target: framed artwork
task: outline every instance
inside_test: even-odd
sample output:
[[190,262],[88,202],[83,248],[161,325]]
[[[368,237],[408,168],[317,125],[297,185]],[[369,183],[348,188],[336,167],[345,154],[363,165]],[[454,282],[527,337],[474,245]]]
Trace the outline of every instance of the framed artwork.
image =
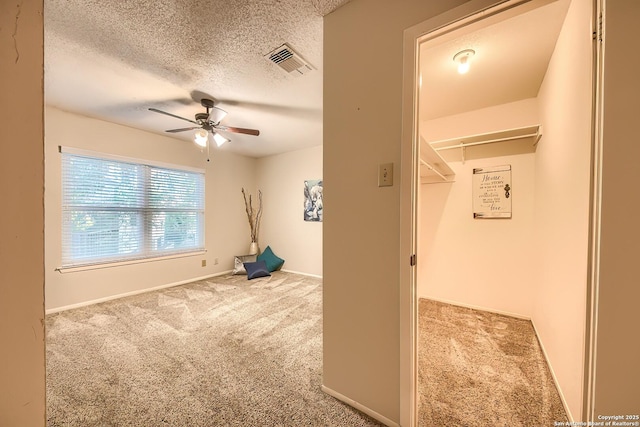
[[473,217],[478,219],[489,218],[512,218],[512,212],[511,165],[483,168],[474,168],[472,184],[473,186]]
[[322,199],[323,190],[322,179],[316,180],[304,180],[304,221],[322,222],[323,214],[323,197]]

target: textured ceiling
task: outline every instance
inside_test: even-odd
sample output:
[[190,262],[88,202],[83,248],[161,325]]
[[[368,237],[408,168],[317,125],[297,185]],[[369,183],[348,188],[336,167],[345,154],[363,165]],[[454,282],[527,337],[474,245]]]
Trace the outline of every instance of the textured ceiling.
[[[45,97],[47,103],[65,110],[178,138],[177,143],[193,140],[193,133],[166,134],[163,130],[190,126],[187,122],[148,111],[153,107],[190,119],[205,109],[198,102],[204,97],[212,98],[229,113],[222,125],[260,129],[260,137],[227,133],[233,142],[220,148],[253,157],[260,157],[322,144],[322,18],[350,0],[140,0],[118,1],[76,0],[45,0]],[[431,119],[536,96],[564,19],[569,0],[538,0],[544,7],[524,6],[465,27],[424,43],[421,47],[421,71],[423,84],[420,94],[420,119]],[[315,69],[297,78],[290,75],[263,57],[286,42]],[[471,71],[463,77],[457,74],[452,60],[454,53],[467,48],[476,49]]]
[[[150,106],[190,119],[204,110],[198,100],[209,96],[229,113],[222,125],[259,129],[262,133],[258,137],[228,133],[233,142],[221,148],[250,156],[259,157],[322,144],[322,17],[350,0],[142,0],[120,1],[74,0],[45,0],[45,96],[47,104],[72,112],[162,134],[165,129],[189,126],[186,122],[147,111]],[[263,56],[286,42],[311,65],[315,70],[299,77],[290,76]],[[169,136],[191,140],[191,131]]]

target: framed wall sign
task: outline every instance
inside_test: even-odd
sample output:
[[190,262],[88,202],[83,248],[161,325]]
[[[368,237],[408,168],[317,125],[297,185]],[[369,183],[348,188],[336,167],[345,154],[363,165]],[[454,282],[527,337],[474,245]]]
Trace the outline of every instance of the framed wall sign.
[[473,216],[478,219],[489,218],[512,218],[512,212],[511,165],[483,168],[474,168],[472,183],[473,189],[472,193],[473,201]]

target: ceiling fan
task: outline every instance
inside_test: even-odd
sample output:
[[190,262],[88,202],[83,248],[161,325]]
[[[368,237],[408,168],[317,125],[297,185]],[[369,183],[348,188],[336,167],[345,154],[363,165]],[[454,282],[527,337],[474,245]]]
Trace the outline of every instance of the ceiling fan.
[[194,142],[201,147],[206,147],[210,135],[219,147],[230,140],[221,135],[218,131],[238,133],[257,136],[261,133],[258,130],[220,125],[221,120],[227,115],[226,111],[214,106],[214,101],[210,99],[201,99],[201,105],[206,108],[206,113],[195,113],[195,120],[189,119],[179,116],[154,108],[148,108],[151,111],[187,121],[196,125],[191,127],[166,130],[166,132],[175,133],[198,129],[194,138]]

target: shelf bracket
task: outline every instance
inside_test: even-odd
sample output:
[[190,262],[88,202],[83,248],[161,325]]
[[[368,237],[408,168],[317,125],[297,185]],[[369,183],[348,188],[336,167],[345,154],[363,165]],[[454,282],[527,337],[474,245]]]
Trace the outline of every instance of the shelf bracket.
[[542,136],[542,126],[539,126],[539,127],[535,135],[535,139],[533,145],[534,147],[537,146],[538,143]]

